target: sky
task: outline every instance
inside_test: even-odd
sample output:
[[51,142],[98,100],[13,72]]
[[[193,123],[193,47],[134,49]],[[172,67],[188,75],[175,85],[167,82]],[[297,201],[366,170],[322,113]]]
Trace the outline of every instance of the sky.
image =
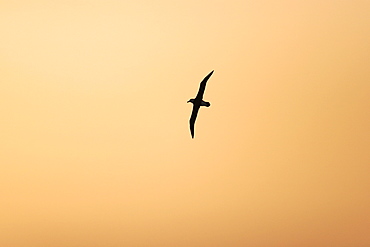
[[[370,246],[370,16],[370,0],[280,0],[207,1],[203,0],[174,1],[164,0],[151,1],[81,0],[68,1],[20,0],[16,1],[0,1],[0,134],[0,246],[9,247],[119,247],[169,246],[216,247],[312,247],[359,247]],[[195,139],[190,137],[189,122],[192,105],[185,103],[196,95],[200,82],[211,70],[216,70],[208,82],[204,97],[212,106],[200,109],[195,128]]]

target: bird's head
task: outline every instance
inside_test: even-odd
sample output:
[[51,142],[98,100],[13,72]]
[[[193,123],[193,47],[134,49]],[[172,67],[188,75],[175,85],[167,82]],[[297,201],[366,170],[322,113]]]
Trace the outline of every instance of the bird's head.
[[194,103],[194,99],[191,99],[187,101],[187,103],[192,102],[190,103]]

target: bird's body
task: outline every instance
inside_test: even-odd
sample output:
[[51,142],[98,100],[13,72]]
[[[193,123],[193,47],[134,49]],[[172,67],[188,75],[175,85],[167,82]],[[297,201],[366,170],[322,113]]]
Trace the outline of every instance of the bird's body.
[[209,107],[210,105],[210,103],[205,101],[203,101],[203,95],[205,90],[206,84],[209,78],[210,78],[214,71],[211,71],[202,81],[200,84],[199,90],[197,96],[193,99],[189,99],[191,100],[187,101],[193,103],[193,108],[190,120],[189,121],[192,138],[194,138],[194,126],[197,116],[200,106],[204,106]]
[[[201,99],[200,106],[204,106],[209,107],[210,105],[210,103],[202,100]],[[190,102],[194,104],[195,100],[196,99],[191,99],[187,102]]]

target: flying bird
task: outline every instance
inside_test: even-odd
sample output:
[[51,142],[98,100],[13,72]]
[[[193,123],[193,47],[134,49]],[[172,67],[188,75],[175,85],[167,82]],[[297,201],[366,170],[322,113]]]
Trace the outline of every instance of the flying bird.
[[193,103],[193,108],[190,120],[189,121],[190,125],[190,129],[192,138],[194,138],[194,126],[197,116],[200,106],[204,106],[209,107],[210,105],[210,103],[205,101],[203,101],[203,95],[205,90],[206,84],[208,80],[211,76],[213,74],[214,70],[213,70],[201,81],[200,85],[199,90],[195,98],[188,101],[186,102],[189,103],[189,102]]

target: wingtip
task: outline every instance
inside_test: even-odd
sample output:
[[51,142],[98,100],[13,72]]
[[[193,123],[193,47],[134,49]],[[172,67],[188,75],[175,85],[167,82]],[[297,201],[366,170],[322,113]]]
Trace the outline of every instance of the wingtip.
[[213,74],[214,70],[213,70],[206,76],[209,77]]

